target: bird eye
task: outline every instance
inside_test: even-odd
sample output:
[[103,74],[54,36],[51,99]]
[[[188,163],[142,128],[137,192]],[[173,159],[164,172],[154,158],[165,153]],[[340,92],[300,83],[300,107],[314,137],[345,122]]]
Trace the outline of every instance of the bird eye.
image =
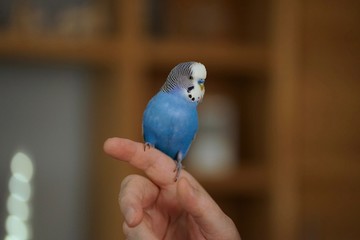
[[193,76],[190,76],[189,79],[192,80],[193,80]]

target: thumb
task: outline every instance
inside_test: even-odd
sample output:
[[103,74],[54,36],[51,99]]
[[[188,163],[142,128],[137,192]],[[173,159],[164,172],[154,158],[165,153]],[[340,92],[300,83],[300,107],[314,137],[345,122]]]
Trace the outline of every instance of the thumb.
[[185,211],[192,217],[194,221],[198,226],[206,239],[240,239],[240,236],[233,221],[224,213],[216,203],[204,189],[197,183],[195,179],[191,178],[188,179],[184,177],[179,180],[177,188],[177,196],[180,203]]

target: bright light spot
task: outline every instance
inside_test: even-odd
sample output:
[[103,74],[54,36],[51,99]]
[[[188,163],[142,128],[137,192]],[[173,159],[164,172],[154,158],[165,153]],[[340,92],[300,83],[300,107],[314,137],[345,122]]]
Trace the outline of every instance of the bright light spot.
[[7,208],[9,215],[13,215],[18,217],[19,218],[24,221],[28,220],[30,215],[30,210],[27,202],[25,201],[20,200],[12,195],[11,194],[8,198],[7,204]]
[[28,239],[29,235],[28,234],[28,226],[22,220],[15,216],[9,215],[6,221],[6,228],[8,235],[13,236],[19,239]]
[[33,175],[33,164],[30,158],[25,154],[21,152],[19,152],[15,154],[11,162],[11,170],[13,175],[22,180],[25,182],[26,182],[30,181]]
[[31,225],[29,221],[30,218],[31,208],[30,202],[32,194],[32,189],[31,180],[33,176],[34,172],[33,164],[30,158],[25,154],[21,152],[17,152],[14,156],[11,161],[11,165],[10,166],[12,174],[9,180],[8,186],[9,188],[9,195],[7,201],[7,206],[8,216],[6,220],[5,226],[7,233],[5,240],[26,240],[31,238]]
[[11,194],[20,199],[20,200],[27,201],[30,199],[31,195],[31,187],[29,183],[30,182],[25,182],[21,180],[14,175],[12,175],[9,181],[9,188],[10,194]]
[[22,240],[14,236],[10,235],[9,235],[5,237],[5,240]]

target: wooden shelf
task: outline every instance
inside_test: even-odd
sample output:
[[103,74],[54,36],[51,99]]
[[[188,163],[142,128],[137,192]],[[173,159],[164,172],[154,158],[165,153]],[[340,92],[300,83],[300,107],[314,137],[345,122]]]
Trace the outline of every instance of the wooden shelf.
[[107,39],[96,39],[74,38],[67,39],[54,36],[36,36],[27,37],[26,35],[10,34],[4,34],[0,34],[0,58],[22,59],[20,60],[29,59],[44,60],[48,61],[65,62],[78,62],[87,64],[102,65],[107,65],[117,61],[119,57],[117,52],[121,52],[122,44],[116,41]]
[[245,44],[202,42],[185,42],[173,40],[157,40],[155,41],[149,41],[149,47],[150,53],[146,56],[150,57],[152,62],[162,65],[169,66],[175,62],[187,61],[192,60],[204,62],[209,66],[223,69],[224,70],[240,71],[247,70],[259,70],[263,71],[268,68],[268,52],[265,46],[254,44],[255,45]]
[[246,195],[263,195],[267,193],[268,189],[268,173],[266,167],[255,166],[253,167],[238,167],[235,171],[231,173],[226,176],[220,178],[212,177],[202,177],[200,174],[194,173],[194,175],[208,192],[212,194],[227,196]]
[[118,63],[122,59],[126,59],[126,55],[131,54],[137,54],[139,59],[146,59],[149,63],[167,67],[179,62],[184,61],[193,60],[205,62],[207,66],[215,67],[222,70],[242,71],[247,70],[251,70],[264,71],[268,65],[268,55],[266,47],[259,45],[246,45],[230,43],[229,44],[211,43],[187,42],[171,40],[143,40],[141,44],[142,50],[130,49],[121,39],[87,38],[65,38],[53,36],[35,36],[27,37],[26,35],[1,33],[0,36],[0,58],[32,59],[61,62],[66,61],[105,66]]

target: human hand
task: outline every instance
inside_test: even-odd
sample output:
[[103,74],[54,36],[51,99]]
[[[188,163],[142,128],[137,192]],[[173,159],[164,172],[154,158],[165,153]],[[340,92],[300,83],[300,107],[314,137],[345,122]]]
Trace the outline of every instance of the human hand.
[[125,139],[115,138],[111,138],[106,141],[104,145],[104,151],[111,156],[122,161],[127,162],[133,166],[143,171],[148,178],[137,175],[132,175],[128,176],[123,180],[119,197],[119,201],[120,207],[125,219],[123,226],[124,233],[129,240],[138,239],[146,239],[150,240],[161,239],[198,239],[233,240],[240,239],[240,236],[233,221],[225,214],[210,196],[194,178],[187,171],[183,170],[178,181],[174,183],[174,174],[175,162],[170,158],[156,149],[153,148],[144,150],[144,144]]

